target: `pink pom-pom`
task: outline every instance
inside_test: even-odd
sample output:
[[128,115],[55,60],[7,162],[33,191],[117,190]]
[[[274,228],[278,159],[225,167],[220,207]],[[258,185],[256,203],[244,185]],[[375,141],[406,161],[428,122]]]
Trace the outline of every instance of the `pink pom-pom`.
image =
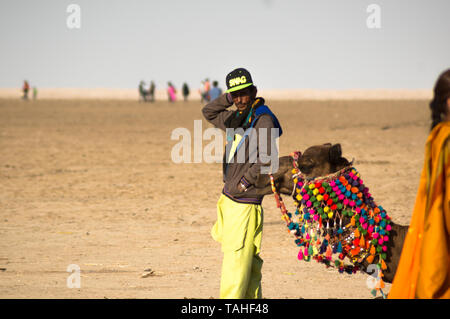
[[354,201],[350,201],[349,204],[352,208],[353,207],[356,205]]
[[386,227],[386,230],[389,231],[392,229],[391,225],[388,224]]
[[303,197],[304,200],[309,200],[310,196],[307,194],[306,193]]
[[312,202],[308,200],[306,204],[306,205],[308,208],[312,206]]
[[378,238],[379,234],[377,233],[373,233],[372,236],[374,239]]
[[383,238],[379,237],[381,238],[378,240],[379,245],[382,245],[383,243]]
[[298,259],[301,260],[302,260],[304,256],[303,257],[303,253],[301,249],[300,248],[298,255]]
[[389,237],[385,235],[383,239],[386,243],[389,239]]
[[368,227],[368,230],[371,234],[373,232],[374,228],[372,225]]
[[329,185],[332,187],[336,186],[335,181],[331,181]]
[[338,198],[340,201],[344,200],[345,196],[342,194],[341,193],[338,197]]
[[387,250],[387,246],[383,246],[382,249],[382,250],[386,252]]
[[349,200],[348,199],[344,199],[343,203],[344,205],[348,205],[349,204]]
[[361,210],[361,208],[360,207],[356,207],[355,209],[356,213],[360,214]]
[[360,217],[359,220],[360,224],[364,223],[365,220],[364,217]]

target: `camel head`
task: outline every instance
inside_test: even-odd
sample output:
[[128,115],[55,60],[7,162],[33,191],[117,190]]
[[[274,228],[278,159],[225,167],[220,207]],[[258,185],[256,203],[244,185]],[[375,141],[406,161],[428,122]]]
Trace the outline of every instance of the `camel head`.
[[342,156],[341,145],[337,144],[325,143],[327,144],[313,146],[306,149],[302,155],[298,160],[297,165],[304,177],[309,179],[327,175],[335,172],[350,164],[348,160]]
[[[297,159],[296,164],[305,178],[314,178],[320,176],[324,176],[335,172],[350,164],[346,158],[342,157],[342,153],[340,144],[335,144],[327,143],[325,144],[308,147],[301,156]],[[292,156],[284,156],[279,158],[279,170],[273,175],[277,189],[280,193],[290,195],[294,189],[293,175],[292,171],[294,167]],[[272,193],[269,176],[265,174],[261,174],[258,178],[255,186],[256,186],[260,195],[267,195]]]
[[[307,148],[296,161],[290,156],[281,157],[278,173],[273,174],[277,191],[283,194],[292,195],[299,206],[288,225],[290,232],[298,236],[296,242],[300,247],[299,258],[303,259],[307,256],[317,258],[326,263],[335,262],[339,267],[340,271],[354,271],[358,268],[348,266],[342,267],[341,258],[347,256],[364,271],[369,271],[368,267],[371,263],[382,265],[384,282],[392,282],[398,263],[408,226],[397,225],[393,222],[381,206],[377,206],[360,178],[358,173],[347,159],[343,157],[340,144],[328,144],[318,145]],[[260,175],[256,186],[261,189],[261,194],[266,195],[272,193],[269,176]],[[305,218],[311,221],[310,227],[305,230]],[[316,236],[322,242],[311,241]],[[295,165],[299,170],[296,175]],[[313,229],[314,233],[306,234]]]

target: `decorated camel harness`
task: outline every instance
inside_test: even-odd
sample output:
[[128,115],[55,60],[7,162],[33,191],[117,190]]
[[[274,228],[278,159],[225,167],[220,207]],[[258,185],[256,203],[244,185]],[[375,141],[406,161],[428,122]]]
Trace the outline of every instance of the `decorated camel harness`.
[[[297,166],[296,161],[301,153],[295,152],[291,154],[294,167],[292,171],[294,182],[293,198],[296,204],[296,209],[294,215],[288,212],[280,195],[275,186],[274,177],[270,175],[271,184],[278,208],[282,211],[282,218],[286,223],[288,230],[295,238],[295,242],[299,249],[298,260],[309,261],[313,259],[330,267],[334,267],[341,273],[355,273],[361,269],[361,264],[365,261],[369,264],[375,264],[378,269],[377,285],[371,292],[375,297],[378,290],[385,299],[382,289],[384,285],[382,272],[387,269],[386,262],[387,244],[391,227],[391,219],[381,206],[377,206],[368,189],[364,184],[359,173],[352,164],[330,175],[309,179],[305,178]],[[346,257],[351,263],[345,263]]]

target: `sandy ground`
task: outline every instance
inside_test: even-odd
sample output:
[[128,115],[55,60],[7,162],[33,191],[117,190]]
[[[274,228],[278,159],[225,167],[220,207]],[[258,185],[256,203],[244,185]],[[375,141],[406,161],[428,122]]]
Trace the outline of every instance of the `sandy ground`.
[[[193,132],[194,120],[202,119],[199,102],[169,104],[165,101],[151,104],[128,101],[74,100],[51,100],[25,101],[1,99],[0,108],[0,298],[218,298],[221,256],[220,246],[210,238],[210,230],[216,218],[216,203],[221,191],[221,164],[193,163],[176,164],[171,161],[171,149],[178,142],[169,139],[174,128],[185,127]],[[285,155],[318,143],[341,143],[345,157],[352,159],[378,204],[383,206],[395,221],[404,224],[409,222],[416,194],[429,122],[428,102],[424,100],[381,101],[277,101],[268,99],[267,103],[278,116],[286,133],[280,139],[280,153]],[[297,261],[297,248],[283,221],[272,196],[267,196],[263,203],[265,214],[262,249],[263,267],[263,294],[265,298],[372,298],[365,274],[346,275],[313,262]],[[68,268],[73,263],[81,268],[81,288],[67,288]],[[293,200],[284,196],[288,209],[294,209]],[[152,275],[143,278],[146,269],[152,269]],[[211,126],[203,120],[203,129]]]

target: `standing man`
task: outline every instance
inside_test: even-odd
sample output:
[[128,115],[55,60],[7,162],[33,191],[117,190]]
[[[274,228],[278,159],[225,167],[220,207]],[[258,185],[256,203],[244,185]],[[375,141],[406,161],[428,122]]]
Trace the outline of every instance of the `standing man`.
[[[257,91],[250,74],[246,69],[238,68],[229,73],[226,78],[227,92],[205,106],[202,111],[206,120],[227,133],[227,147],[224,155],[223,170],[224,188],[217,204],[217,220],[211,231],[212,238],[221,243],[223,255],[222,272],[220,290],[220,298],[261,298],[261,270],[263,262],[259,255],[261,247],[263,221],[262,196],[258,194],[254,186],[259,174],[268,173],[267,169],[272,163],[265,158],[263,153],[278,161],[278,155],[274,139],[282,134],[281,127],[276,117],[264,103],[264,98],[256,97]],[[227,109],[234,104],[237,109],[233,111]]]

